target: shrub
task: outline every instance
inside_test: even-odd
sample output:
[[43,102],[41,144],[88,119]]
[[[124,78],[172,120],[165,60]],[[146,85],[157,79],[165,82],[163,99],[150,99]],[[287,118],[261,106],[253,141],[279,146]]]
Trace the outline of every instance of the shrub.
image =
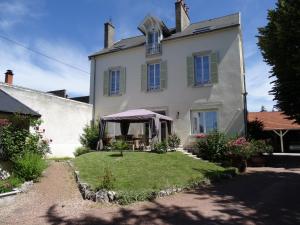
[[148,200],[150,201],[156,198],[156,192],[153,190],[146,190],[144,191],[124,191],[118,192],[117,199],[118,203],[121,205],[127,205],[137,201],[144,201]]
[[[25,116],[15,115],[10,118],[10,123],[1,128],[0,133],[0,145],[2,150],[1,153],[1,158],[5,160],[9,160],[13,161],[16,158],[20,157],[26,152],[30,152],[39,154],[42,156],[50,152],[49,145],[49,141],[43,138],[42,134],[44,131],[40,132],[38,127],[41,123],[41,120],[31,119]],[[30,133],[29,128],[30,126],[34,128],[34,132]]]
[[181,142],[179,136],[178,138],[177,134],[173,133],[175,134],[171,134],[168,138],[168,144],[171,149],[174,150],[179,147],[180,143]]
[[102,189],[108,190],[112,190],[114,187],[115,180],[116,180],[113,175],[110,169],[109,168],[105,168],[104,171],[104,176],[102,178],[101,184],[95,189],[98,191]]
[[75,157],[77,157],[84,154],[91,152],[91,150],[89,148],[81,146],[82,147],[77,147],[74,153],[73,153]]
[[247,141],[244,137],[240,137],[236,139],[234,139],[228,142],[228,150],[227,154],[232,158],[233,157],[238,157],[243,159],[247,159],[248,158],[253,154],[252,149],[251,143]]
[[86,125],[83,130],[83,134],[80,137],[80,143],[85,147],[90,149],[95,150],[97,149],[97,145],[99,140],[99,123],[95,122],[97,123],[93,123],[90,125]]
[[252,140],[250,141],[251,147],[252,155],[261,155],[263,153],[271,153],[273,150],[272,146],[267,144],[264,140]]
[[123,150],[129,150],[129,145],[123,140],[117,140],[113,142],[112,145],[112,150],[120,151],[120,155],[123,156]]
[[14,170],[16,174],[18,177],[23,179],[26,181],[32,180],[36,181],[41,175],[43,171],[46,167],[46,162],[42,158],[40,154],[30,152],[26,152],[23,156],[19,157],[14,160]]
[[264,126],[263,122],[260,121],[256,119],[256,120],[248,122],[247,125],[248,137],[246,138],[251,139],[256,139],[254,140],[264,139],[266,135],[263,130]]
[[13,190],[13,188],[19,187],[21,185],[22,181],[22,179],[17,178],[19,177],[12,176],[7,179],[5,180],[0,180],[0,193],[3,193],[8,192]]
[[198,151],[198,155],[203,159],[205,159],[214,162],[221,162],[225,160],[226,160],[227,144],[227,139],[224,133],[218,132],[219,131],[214,131],[206,135],[202,135],[202,137],[198,139],[197,145]]
[[168,148],[168,146],[166,142],[164,141],[160,142],[158,142],[154,144],[154,152],[161,154],[162,153],[166,153]]

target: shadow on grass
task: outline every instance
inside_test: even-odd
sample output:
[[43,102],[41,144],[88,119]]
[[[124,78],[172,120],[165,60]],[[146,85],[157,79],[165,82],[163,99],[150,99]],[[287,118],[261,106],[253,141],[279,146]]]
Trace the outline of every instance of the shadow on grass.
[[151,203],[133,208],[125,207],[114,209],[95,209],[84,215],[74,218],[65,217],[58,214],[58,205],[52,205],[48,210],[46,216],[48,223],[55,225],[66,224],[68,225],[75,224],[91,225],[96,224],[168,224],[199,224],[212,225],[239,224],[237,225],[251,224],[264,225],[262,224],[283,225],[300,224],[300,174],[287,171],[281,172],[263,171],[261,172],[250,172],[237,177],[233,179],[222,182],[210,187],[188,192],[181,196],[174,197],[173,199],[161,199],[155,200]]

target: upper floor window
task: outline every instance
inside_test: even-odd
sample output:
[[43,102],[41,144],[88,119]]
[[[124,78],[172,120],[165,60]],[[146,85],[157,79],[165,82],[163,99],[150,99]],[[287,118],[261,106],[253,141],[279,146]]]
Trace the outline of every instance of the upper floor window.
[[195,85],[200,85],[210,83],[211,79],[210,70],[210,59],[209,55],[199,55],[194,56],[194,72],[195,70],[194,77]]
[[151,55],[160,53],[161,52],[160,37],[160,33],[157,31],[150,31],[147,36],[148,36],[147,38],[146,51],[147,55]]
[[148,64],[147,67],[147,77],[148,83],[147,81],[148,91],[155,90],[161,89],[160,88],[160,63],[155,63],[151,64]]
[[110,70],[110,83],[109,81],[110,85],[109,94],[112,95],[116,95],[120,94],[120,70],[118,69],[114,69],[116,70]]
[[215,111],[193,111],[192,114],[192,132],[193,134],[202,133],[208,133],[217,129],[217,112]]

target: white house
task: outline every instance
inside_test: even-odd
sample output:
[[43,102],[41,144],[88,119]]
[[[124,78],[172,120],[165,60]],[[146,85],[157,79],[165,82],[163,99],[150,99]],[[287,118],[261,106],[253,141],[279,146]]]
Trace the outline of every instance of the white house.
[[[50,157],[57,157],[74,156],[73,153],[77,147],[81,146],[79,139],[80,136],[83,132],[83,128],[91,122],[92,118],[92,105],[62,97],[52,94],[31,89],[13,85],[13,73],[9,70],[6,74],[5,83],[0,82],[0,89],[36,112],[41,115],[41,119],[43,122],[40,127],[41,131],[45,129],[44,137],[52,140],[50,147],[51,153]],[[4,100],[0,98],[0,105]],[[7,108],[11,107],[9,104]]]
[[[97,120],[102,116],[119,112],[130,109],[148,109],[172,117],[174,122],[174,130],[181,138],[184,144],[190,135],[209,132],[215,129],[234,134],[243,134],[245,127],[245,100],[244,65],[240,14],[238,13],[222,17],[194,23],[190,22],[186,5],[183,0],[178,0],[175,4],[176,28],[169,28],[160,19],[153,16],[146,16],[142,22],[137,26],[142,35],[123,39],[114,43],[114,37],[115,27],[109,22],[104,24],[104,49],[89,56],[91,63],[90,96],[90,102],[93,106],[93,119]],[[119,127],[110,126],[109,133],[119,133]],[[166,129],[162,128],[161,138],[166,138]],[[141,132],[147,128],[147,124],[137,130]],[[130,132],[135,133],[137,128],[132,127]]]

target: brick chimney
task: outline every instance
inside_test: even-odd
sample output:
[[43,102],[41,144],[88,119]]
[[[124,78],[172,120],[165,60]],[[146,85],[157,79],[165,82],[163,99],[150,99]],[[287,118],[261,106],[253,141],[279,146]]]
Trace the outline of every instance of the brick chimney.
[[184,0],[177,0],[175,3],[175,7],[176,25],[176,32],[180,32],[182,31],[190,25],[190,20],[188,14],[188,8],[186,4],[185,5]]
[[11,85],[13,84],[13,75],[14,75],[12,71],[13,70],[7,70],[7,72],[5,74],[5,83]]
[[109,48],[113,46],[114,42],[114,38],[115,28],[112,24],[110,20],[109,22],[104,23],[104,48]]

